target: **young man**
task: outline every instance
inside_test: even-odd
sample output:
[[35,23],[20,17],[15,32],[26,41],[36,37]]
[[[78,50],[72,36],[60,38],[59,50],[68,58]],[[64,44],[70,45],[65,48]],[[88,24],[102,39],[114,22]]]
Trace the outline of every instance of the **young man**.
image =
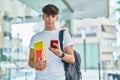
[[[42,10],[43,14],[43,19],[45,23],[45,29],[41,32],[39,32],[32,37],[31,39],[30,46],[29,44],[30,50],[29,61],[28,63],[30,67],[35,68],[41,68],[45,70],[36,70],[36,73],[35,80],[65,80],[65,75],[64,66],[62,60],[68,63],[72,63],[71,64],[75,62],[73,51],[73,47],[72,44],[73,46],[72,40],[67,30],[66,32],[65,30],[63,44],[64,51],[63,53],[61,49],[60,48],[60,44],[58,41],[58,44],[53,44],[58,48],[51,48],[50,45],[50,41],[53,40],[57,40],[59,41],[59,33],[60,29],[56,29],[55,24],[55,23],[58,19],[58,16],[59,10],[55,5],[49,4],[45,6],[44,6]],[[44,47],[46,56],[46,60],[39,60],[35,62],[34,61],[34,43],[38,42],[39,41],[44,41]]]

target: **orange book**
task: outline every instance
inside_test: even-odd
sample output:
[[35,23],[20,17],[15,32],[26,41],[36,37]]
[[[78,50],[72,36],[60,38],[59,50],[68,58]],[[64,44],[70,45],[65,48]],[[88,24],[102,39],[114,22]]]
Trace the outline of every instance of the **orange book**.
[[[34,61],[41,60],[43,60],[43,49],[44,51],[43,41],[41,41],[34,44]],[[40,68],[34,68],[37,70],[43,70]]]

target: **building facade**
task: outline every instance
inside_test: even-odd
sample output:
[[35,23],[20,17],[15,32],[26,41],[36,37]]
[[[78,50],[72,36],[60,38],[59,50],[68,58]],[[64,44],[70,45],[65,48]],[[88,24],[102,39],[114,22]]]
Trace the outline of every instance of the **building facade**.
[[[116,33],[116,29],[115,22],[116,21],[105,18],[97,18],[95,19],[89,19],[77,20],[73,21],[73,26],[74,24],[73,29],[73,40],[75,45],[74,48],[79,52],[80,52],[82,59],[82,68],[86,67],[88,69],[97,69],[99,67],[99,64],[101,64],[100,66],[103,66],[102,63],[103,64],[104,62],[108,64],[105,66],[109,66],[112,67],[113,53],[115,51],[117,44],[116,39],[117,41]],[[83,32],[84,30],[84,34]]]

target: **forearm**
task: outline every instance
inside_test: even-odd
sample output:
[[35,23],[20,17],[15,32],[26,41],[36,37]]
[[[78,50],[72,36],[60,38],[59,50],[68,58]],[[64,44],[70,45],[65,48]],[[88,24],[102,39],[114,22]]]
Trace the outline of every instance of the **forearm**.
[[33,60],[29,60],[28,64],[31,68],[35,68],[34,61]]
[[35,68],[34,57],[34,49],[30,48],[30,51],[28,64],[31,68]]
[[72,54],[63,53],[66,55],[61,59],[64,61],[68,63],[74,64],[73,63],[75,62],[74,55]]

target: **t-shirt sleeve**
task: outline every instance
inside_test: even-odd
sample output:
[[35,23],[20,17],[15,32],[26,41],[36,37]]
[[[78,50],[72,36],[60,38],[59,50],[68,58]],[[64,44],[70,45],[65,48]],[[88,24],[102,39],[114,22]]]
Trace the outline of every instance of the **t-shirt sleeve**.
[[68,46],[73,45],[72,39],[68,31],[65,31],[64,33],[63,46],[64,48]]
[[29,46],[29,48],[34,48],[34,35],[31,39]]

